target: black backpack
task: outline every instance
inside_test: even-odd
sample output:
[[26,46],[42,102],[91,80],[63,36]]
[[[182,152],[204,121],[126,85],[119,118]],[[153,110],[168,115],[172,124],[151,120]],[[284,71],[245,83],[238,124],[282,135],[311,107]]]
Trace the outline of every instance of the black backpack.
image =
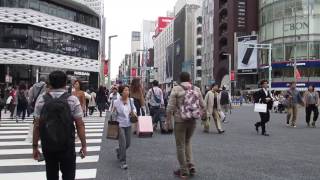
[[229,102],[229,97],[228,92],[224,91],[221,92],[221,97],[220,104],[223,105],[229,104],[230,100]]
[[40,137],[42,145],[43,152],[62,152],[74,147],[75,137],[75,129],[73,121],[74,121],[71,112],[67,99],[71,96],[69,93],[65,93],[58,98],[54,98],[48,93],[43,96],[45,102],[40,114]]

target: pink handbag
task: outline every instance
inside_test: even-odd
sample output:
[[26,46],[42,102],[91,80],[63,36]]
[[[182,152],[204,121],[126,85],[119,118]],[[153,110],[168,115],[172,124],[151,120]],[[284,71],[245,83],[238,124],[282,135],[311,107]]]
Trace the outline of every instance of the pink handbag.
[[140,137],[152,137],[153,133],[153,128],[152,117],[150,116],[140,116],[138,117],[137,130],[137,135]]

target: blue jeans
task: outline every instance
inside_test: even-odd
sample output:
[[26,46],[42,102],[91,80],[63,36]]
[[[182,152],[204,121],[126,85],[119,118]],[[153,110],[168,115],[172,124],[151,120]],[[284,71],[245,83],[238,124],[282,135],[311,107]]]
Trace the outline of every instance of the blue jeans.
[[161,121],[162,117],[161,119],[161,115],[162,115],[160,106],[151,106],[150,111],[150,115],[152,116],[153,124],[154,128],[156,128],[159,121],[160,127],[162,129],[163,129],[163,125]]

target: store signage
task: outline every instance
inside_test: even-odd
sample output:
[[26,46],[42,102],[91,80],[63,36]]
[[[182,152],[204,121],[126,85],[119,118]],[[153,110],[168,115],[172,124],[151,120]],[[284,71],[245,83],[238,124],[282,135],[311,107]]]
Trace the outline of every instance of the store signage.
[[231,71],[230,78],[231,81],[234,81],[235,79],[235,72],[233,71]]
[[104,75],[107,76],[108,74],[108,60],[105,60],[104,63]]
[[81,76],[90,76],[90,73],[88,72],[86,72],[74,71],[74,75]]
[[136,68],[132,68],[131,71],[131,75],[132,77],[136,77],[137,75],[137,69]]
[[12,76],[8,75],[6,75],[5,78],[5,82],[8,83],[12,83]]
[[284,24],[283,28],[284,32],[293,31],[297,31],[302,30],[309,29],[309,24],[306,22],[298,22],[294,23]]
[[253,35],[255,36],[248,36],[238,37],[237,48],[238,48],[237,51],[238,58],[237,63],[237,68],[239,73],[251,73],[256,72],[256,70],[258,66],[257,60],[258,56],[257,49],[255,48],[249,47],[249,45],[253,45],[257,44],[257,36]]
[[[311,60],[309,61],[304,61],[300,62],[302,61],[296,63],[297,66],[300,67],[320,67],[320,60]],[[272,64],[272,68],[289,68],[294,67],[294,62],[282,62],[280,63],[274,63]]]

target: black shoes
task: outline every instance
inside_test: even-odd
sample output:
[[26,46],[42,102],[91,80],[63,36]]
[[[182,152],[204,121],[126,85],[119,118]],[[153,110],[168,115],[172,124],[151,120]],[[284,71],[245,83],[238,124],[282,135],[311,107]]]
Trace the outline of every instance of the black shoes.
[[221,134],[225,133],[225,130],[218,130],[218,133]]
[[257,133],[259,133],[259,128],[258,124],[255,124],[255,128]]
[[264,136],[271,136],[265,132],[261,134]]

